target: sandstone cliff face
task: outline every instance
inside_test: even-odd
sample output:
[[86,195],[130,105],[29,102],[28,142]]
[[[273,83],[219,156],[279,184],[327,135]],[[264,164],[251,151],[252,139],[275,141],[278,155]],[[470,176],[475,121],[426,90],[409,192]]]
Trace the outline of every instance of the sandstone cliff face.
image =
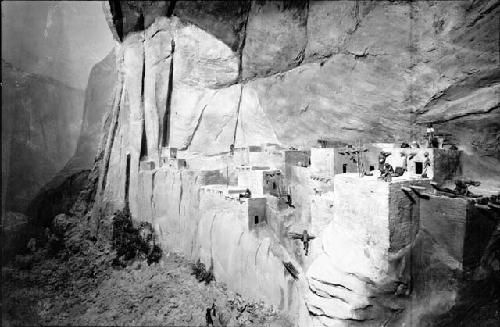
[[82,91],[69,87],[53,79],[34,74],[26,73],[3,61],[2,63],[2,207],[7,210],[23,212],[37,193],[57,172],[61,170],[74,153],[80,130],[81,120],[81,109],[83,105],[84,95]]
[[[306,323],[331,326],[345,326],[356,320],[367,325],[374,319],[383,323],[384,317],[402,310],[404,305],[385,298],[373,299],[373,293],[406,294],[407,274],[403,262],[406,252],[389,264],[386,259],[391,253],[388,230],[379,240],[372,229],[353,240],[356,256],[366,256],[365,265],[355,266],[339,251],[338,240],[326,237],[341,223],[331,220],[333,202],[343,202],[330,193],[314,199],[317,203],[298,203],[296,222],[312,225],[319,238],[311,250],[317,255],[305,259],[290,242],[279,242],[271,236],[245,232],[241,224],[242,214],[224,202],[205,197],[201,188],[207,166],[200,165],[185,172],[169,167],[160,160],[163,147],[176,147],[184,156],[215,155],[227,152],[231,144],[240,147],[270,143],[286,146],[312,146],[320,138],[346,142],[360,139],[366,142],[399,142],[420,137],[425,123],[434,121],[442,131],[454,131],[458,145],[469,154],[463,171],[473,174],[478,166],[478,154],[486,153],[488,158],[479,162],[489,169],[487,177],[498,175],[498,121],[490,119],[498,116],[498,49],[491,46],[498,37],[498,4],[494,2],[304,2],[255,1],[225,8],[220,2],[165,2],[152,5],[114,2],[104,8],[113,33],[120,42],[116,47],[117,81],[102,143],[101,160],[93,217],[96,227],[105,224],[100,218],[129,204],[133,219],[151,221],[160,233],[165,247],[180,251],[214,265],[216,274],[233,287],[249,295],[264,294],[268,301],[300,314]],[[279,261],[288,260],[298,263],[301,277],[294,291],[288,291],[288,281],[283,276]],[[227,166],[222,156],[209,167],[224,177]],[[311,191],[307,185],[293,185],[306,202]],[[243,280],[253,281],[260,289],[249,289],[242,286]],[[155,166],[152,171],[139,169],[144,160]],[[275,220],[280,220],[290,213],[277,213]],[[386,266],[371,265],[380,258]],[[261,246],[268,249],[265,256],[258,250]],[[278,298],[278,286],[282,288],[284,296]],[[233,221],[227,212],[238,212]],[[325,193],[334,189],[327,184]],[[228,176],[217,181],[223,184]]]
[[90,73],[85,94],[85,98],[79,138],[77,144],[75,153],[65,167],[63,173],[67,174],[91,168],[103,134],[103,121],[111,106],[114,86],[117,80],[116,63],[116,58],[113,49],[104,59],[93,67]]
[[[180,147],[197,147],[186,140],[195,138],[197,133],[205,137],[205,131],[193,128],[206,117],[234,130],[241,144],[278,141],[287,145],[312,145],[320,136],[343,141],[358,139],[368,141],[398,141],[423,132],[415,123],[437,122],[444,130],[457,121],[495,118],[498,110],[498,49],[495,45],[498,38],[498,5],[495,1],[475,2],[431,2],[425,3],[330,1],[293,2],[269,1],[244,2],[225,7],[219,2],[178,2],[174,4],[166,1],[162,10],[143,4],[139,7],[123,4],[112,7],[108,17],[114,18],[111,28],[123,38],[141,27],[128,27],[130,17],[144,17],[143,27],[151,30],[156,18],[173,15],[202,35],[204,31],[211,36],[197,41],[195,36],[181,33],[173,36],[178,51],[174,54],[171,112],[182,111],[183,125],[191,127],[182,140],[173,143]],[[232,104],[234,108],[212,113],[210,102],[215,100],[209,93],[215,89],[226,105]],[[237,127],[225,119],[230,116],[242,116]],[[262,120],[261,124],[245,120],[245,112]],[[227,88],[238,83],[242,95],[235,95]],[[209,137],[211,143],[221,143],[220,138]],[[168,46],[154,50],[168,54]],[[468,137],[462,146],[467,147],[474,137]],[[219,47],[226,48],[227,54],[213,50]],[[217,81],[203,81],[210,75]],[[171,121],[172,129],[181,126]],[[495,123],[489,130],[499,130]],[[184,86],[189,79],[189,92]],[[186,92],[194,94],[185,99]],[[210,47],[213,55],[203,47]],[[183,99],[182,104],[176,98]]]

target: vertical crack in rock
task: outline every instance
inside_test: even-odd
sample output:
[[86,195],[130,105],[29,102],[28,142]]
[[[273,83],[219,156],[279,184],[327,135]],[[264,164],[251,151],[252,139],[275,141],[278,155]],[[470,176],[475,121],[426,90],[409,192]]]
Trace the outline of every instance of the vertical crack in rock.
[[305,8],[304,6],[306,12],[305,15],[305,21],[304,25],[305,29],[305,40],[304,45],[302,49],[297,56],[297,67],[301,65],[305,59],[305,53],[309,42],[308,35],[308,29],[307,27],[309,19],[309,10],[310,2],[306,0]]
[[[355,6],[353,9],[353,17],[355,21],[355,24],[352,30],[353,31],[347,31],[347,34],[351,35],[358,29],[360,24],[359,11],[359,0],[356,0]],[[347,40],[344,40],[344,44],[345,42]]]
[[[148,153],[148,144],[146,132],[145,123],[145,119],[142,119],[142,125],[141,130],[142,128],[141,140],[140,157],[139,155],[140,160],[143,158],[147,157]],[[142,103],[141,106],[143,105]]]
[[143,63],[142,67],[141,84],[141,101],[144,102],[145,84],[146,65],[145,60],[146,62],[146,57],[144,41],[142,45],[143,53]]
[[188,140],[187,141],[186,145],[179,150],[187,150],[190,146],[195,135],[201,123],[202,118],[205,110],[208,104],[205,104],[199,116],[195,127]]
[[198,118],[197,123],[195,127],[188,140],[186,145],[179,150],[187,150],[190,146],[195,135],[199,128],[201,124],[202,119],[206,108],[211,102],[219,92],[221,90],[217,90],[211,97],[204,106]]
[[166,105],[166,109],[164,114],[162,128],[162,140],[161,144],[164,146],[168,146],[169,142],[170,128],[170,120],[171,106],[173,87],[173,81],[174,59],[175,46],[175,42],[172,38],[171,43],[171,52],[170,57],[171,55],[169,75],[167,89]]
[[173,14],[175,8],[176,2],[176,0],[172,0],[168,2],[170,3],[169,4],[167,9],[166,14],[167,17],[171,17]]
[[234,129],[233,140],[233,144],[237,143],[236,142],[237,131],[239,122],[239,118],[240,112],[241,104],[243,89],[244,85],[242,84],[241,83],[240,96],[238,102],[238,104],[236,116],[236,121]]
[[154,198],[155,180],[155,176],[158,171],[159,170],[155,170],[152,174],[151,194],[150,200],[151,204],[151,211],[152,215],[151,218],[151,222],[153,222],[153,217],[155,217],[155,203]]
[[130,164],[131,158],[130,153],[127,153],[126,158],[126,171],[125,190],[125,206],[128,210],[129,206],[129,196],[130,178],[130,168],[131,170]]
[[242,72],[243,68],[242,66],[243,52],[245,45],[247,33],[247,28],[249,16],[251,11],[253,2],[250,2],[250,5],[246,14],[246,18],[243,27],[242,26],[243,35],[239,49],[239,53],[238,74],[238,81],[242,81],[242,76],[243,76]]
[[183,194],[183,187],[182,174],[183,173],[179,172],[180,186],[179,199],[178,212],[179,216],[179,220],[180,222],[181,210],[181,205]]
[[212,220],[210,231],[210,251],[211,267],[213,267],[213,228],[214,224],[217,214],[214,214]]
[[120,1],[118,0],[110,0],[109,3],[111,13],[114,27],[118,36],[120,41],[123,41],[123,16]]
[[105,150],[104,156],[103,171],[101,172],[102,176],[100,187],[100,195],[104,192],[109,166],[110,158],[116,132],[118,125],[118,120],[120,111],[121,99],[124,87],[123,81],[120,81],[119,85],[120,85],[115,98],[113,108],[112,120],[110,124],[110,129],[108,133]]

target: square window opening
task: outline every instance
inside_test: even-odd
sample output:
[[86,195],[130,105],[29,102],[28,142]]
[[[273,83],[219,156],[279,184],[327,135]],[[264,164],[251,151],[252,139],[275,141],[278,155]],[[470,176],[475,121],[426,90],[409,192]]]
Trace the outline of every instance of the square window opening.
[[415,162],[415,173],[418,174],[422,174],[423,172],[423,163],[421,162]]

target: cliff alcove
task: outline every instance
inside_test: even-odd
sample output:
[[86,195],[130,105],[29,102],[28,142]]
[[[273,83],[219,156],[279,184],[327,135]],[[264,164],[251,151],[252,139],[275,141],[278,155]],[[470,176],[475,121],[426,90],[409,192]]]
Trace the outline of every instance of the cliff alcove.
[[[85,95],[85,108],[75,152],[55,182],[48,184],[28,207],[27,213],[50,225],[57,213],[66,212],[70,227],[59,236],[65,245],[48,262],[103,262],[94,275],[96,301],[81,308],[75,305],[37,312],[47,322],[78,324],[86,318],[105,317],[106,323],[199,323],[204,313],[188,316],[172,302],[169,310],[153,313],[134,302],[126,309],[111,301],[105,312],[95,307],[115,295],[112,285],[119,284],[127,295],[136,292],[165,306],[158,296],[127,288],[127,282],[177,292],[172,283],[182,284],[197,310],[216,293],[232,323],[309,326],[452,326],[457,323],[486,325],[498,323],[499,266],[500,136],[499,1],[246,1],[103,1],[104,16],[115,41],[113,50],[92,69]],[[149,226],[155,234],[148,239],[164,252],[164,258],[150,266],[143,261],[124,263],[124,271],[112,271],[114,228],[118,212],[128,212],[134,226]],[[196,291],[194,276],[188,276],[189,262],[206,267],[217,281]],[[44,275],[44,262],[37,251],[17,257],[16,266]],[[78,310],[75,320],[57,314],[57,310]],[[18,282],[33,277],[27,272]],[[147,315],[138,321],[134,312]],[[177,300],[187,305],[181,295]]]

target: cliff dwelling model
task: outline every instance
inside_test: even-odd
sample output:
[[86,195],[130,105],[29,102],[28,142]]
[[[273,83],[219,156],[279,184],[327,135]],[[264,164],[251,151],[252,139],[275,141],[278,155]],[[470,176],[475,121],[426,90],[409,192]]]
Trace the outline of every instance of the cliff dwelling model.
[[[85,109],[77,125],[67,117],[49,126],[82,125],[80,140],[74,142],[75,157],[65,165],[57,163],[62,172],[26,206],[45,235],[30,233],[19,256],[11,255],[22,269],[4,273],[12,280],[27,280],[32,266],[48,279],[57,277],[66,282],[59,289],[76,290],[88,287],[82,283],[66,284],[75,274],[50,272],[62,264],[51,264],[51,269],[40,268],[37,252],[42,243],[48,259],[74,266],[77,256],[90,272],[80,274],[96,287],[90,299],[74,300],[68,316],[108,316],[103,324],[162,324],[163,320],[181,325],[234,326],[267,323],[270,316],[283,318],[274,325],[309,327],[366,326],[445,326],[472,325],[500,326],[500,301],[500,128],[499,1],[242,1],[103,1],[101,16],[114,45],[111,55],[92,69],[85,95]],[[6,111],[5,116],[27,117],[20,130],[5,151],[10,157],[18,145],[22,155],[43,153],[37,139],[65,140],[44,124],[53,114],[27,112],[28,100]],[[46,317],[53,306],[37,298],[32,301],[40,317]],[[64,4],[46,11],[45,28],[48,32]],[[104,288],[113,289],[119,309],[99,298]],[[2,196],[20,208],[22,194]],[[127,287],[142,295],[127,301],[124,294]],[[71,322],[65,319],[39,321],[54,325]],[[98,274],[110,257],[107,277]],[[19,176],[8,180],[2,192],[14,181],[27,182]],[[185,301],[174,300],[186,294],[198,294]],[[29,76],[11,69],[8,76]],[[59,23],[67,30],[70,20],[66,18]],[[41,71],[51,65],[31,64]],[[14,102],[18,91],[3,102]],[[25,294],[12,287],[9,294]],[[9,312],[18,310],[11,300]],[[119,320],[126,313],[135,318]],[[81,162],[87,151],[93,156]]]

